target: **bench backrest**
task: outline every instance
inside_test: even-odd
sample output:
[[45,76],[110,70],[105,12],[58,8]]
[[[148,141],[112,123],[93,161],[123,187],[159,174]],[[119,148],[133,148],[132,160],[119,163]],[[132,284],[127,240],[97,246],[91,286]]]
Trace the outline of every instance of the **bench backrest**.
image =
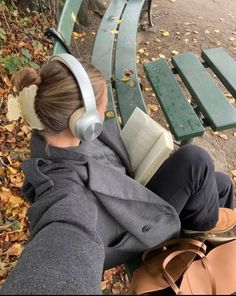
[[[98,30],[96,36],[91,59],[91,63],[100,70],[109,82],[108,93],[109,91],[109,102],[106,114],[106,120],[113,120],[117,122],[118,126],[125,124],[132,113],[136,106],[146,112],[146,109],[139,82],[136,66],[136,36],[139,18],[145,0],[112,0],[105,12]],[[77,16],[83,0],[67,0],[63,8],[60,18],[57,30],[65,39],[68,46],[70,44],[76,15]],[[53,53],[59,53],[66,51],[57,41],[54,47]]]

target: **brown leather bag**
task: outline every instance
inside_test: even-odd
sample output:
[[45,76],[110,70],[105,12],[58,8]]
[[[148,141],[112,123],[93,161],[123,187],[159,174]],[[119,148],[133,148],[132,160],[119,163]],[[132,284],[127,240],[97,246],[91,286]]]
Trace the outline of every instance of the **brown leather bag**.
[[[135,270],[130,284],[129,291],[130,294],[147,294],[153,292],[157,294],[164,291],[168,288],[171,287],[175,294],[195,295],[204,294],[204,295],[227,294],[233,293],[236,289],[236,240],[231,241],[214,248],[208,254],[206,245],[203,241],[183,238],[169,241],[161,245],[145,252],[142,257],[144,264]],[[198,256],[201,260],[196,260]]]

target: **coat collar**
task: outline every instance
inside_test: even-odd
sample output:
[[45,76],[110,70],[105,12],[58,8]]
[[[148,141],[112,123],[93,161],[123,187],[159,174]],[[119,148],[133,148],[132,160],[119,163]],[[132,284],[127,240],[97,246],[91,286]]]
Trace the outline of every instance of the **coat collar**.
[[[68,160],[87,161],[88,157],[79,151],[79,147],[63,148],[56,148],[51,146],[47,146],[43,138],[35,131],[33,131],[31,143],[31,158],[40,158],[54,160]],[[103,131],[99,137],[102,142],[109,147],[118,155],[120,159],[123,163],[126,168],[127,174],[133,178],[133,173],[129,159],[128,154],[120,136],[119,133],[120,132],[118,126],[114,122],[110,121],[105,123]]]

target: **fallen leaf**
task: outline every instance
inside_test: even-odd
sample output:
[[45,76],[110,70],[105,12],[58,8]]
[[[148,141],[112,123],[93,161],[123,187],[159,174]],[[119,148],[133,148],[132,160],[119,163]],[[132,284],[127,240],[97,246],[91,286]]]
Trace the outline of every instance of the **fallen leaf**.
[[165,59],[165,55],[163,54],[159,54],[159,57]]
[[236,177],[236,169],[234,170],[231,171],[231,172],[234,177]]
[[106,280],[105,280],[101,282],[101,289],[104,290],[106,289],[108,281]]
[[128,82],[130,78],[130,76],[125,74],[122,78],[123,83],[124,82]]
[[205,30],[205,34],[210,34],[210,31],[209,30]]
[[130,87],[135,87],[136,85],[136,81],[134,80],[130,80],[129,83]]
[[168,37],[169,36],[169,32],[164,30],[164,31],[161,32],[161,35],[165,37]]
[[23,246],[19,243],[15,243],[6,251],[8,252],[6,252],[8,256],[18,256],[16,257],[20,256],[21,253],[23,249]]
[[72,35],[74,40],[78,40],[80,36],[79,33],[75,32],[72,32]]
[[144,53],[145,52],[145,48],[141,48],[137,51],[140,53]]
[[154,112],[157,111],[159,110],[157,109],[159,109],[157,104],[148,104],[149,109]]
[[123,23],[123,19],[118,19],[117,18],[116,23],[119,24]]
[[173,50],[171,53],[174,55],[178,55],[180,53],[176,50]]
[[216,29],[213,31],[216,33],[220,33],[220,30]]
[[113,34],[114,35],[119,33],[119,31],[117,30],[112,30],[110,31],[112,35]]
[[76,17],[73,11],[71,14],[71,19],[75,22],[77,22]]
[[215,131],[217,132],[212,131],[212,134],[215,135],[219,135],[219,132]]
[[144,90],[148,92],[152,90],[151,88],[145,87]]
[[5,128],[8,132],[12,132],[15,127],[15,123],[11,123],[13,124],[9,124],[4,126]]
[[219,134],[220,137],[226,140],[228,139],[228,136],[224,134]]
[[235,41],[235,37],[232,36],[232,37],[227,38],[231,41]]

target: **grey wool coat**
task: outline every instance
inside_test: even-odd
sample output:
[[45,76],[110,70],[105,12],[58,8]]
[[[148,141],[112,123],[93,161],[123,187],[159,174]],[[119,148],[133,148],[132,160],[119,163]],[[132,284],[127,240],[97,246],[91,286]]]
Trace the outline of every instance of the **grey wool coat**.
[[99,138],[117,154],[126,168],[126,175],[114,168],[104,165],[73,148],[64,148],[47,147],[43,139],[37,134],[33,133],[31,145],[31,159],[24,162],[23,169],[25,176],[24,195],[30,202],[29,216],[31,227],[31,236],[19,260],[17,265],[0,292],[6,294],[101,294],[100,285],[103,270],[129,261],[143,251],[173,237],[178,237],[180,229],[180,223],[178,215],[173,207],[158,196],[134,180],[128,156],[117,129],[112,124],[108,122]]

